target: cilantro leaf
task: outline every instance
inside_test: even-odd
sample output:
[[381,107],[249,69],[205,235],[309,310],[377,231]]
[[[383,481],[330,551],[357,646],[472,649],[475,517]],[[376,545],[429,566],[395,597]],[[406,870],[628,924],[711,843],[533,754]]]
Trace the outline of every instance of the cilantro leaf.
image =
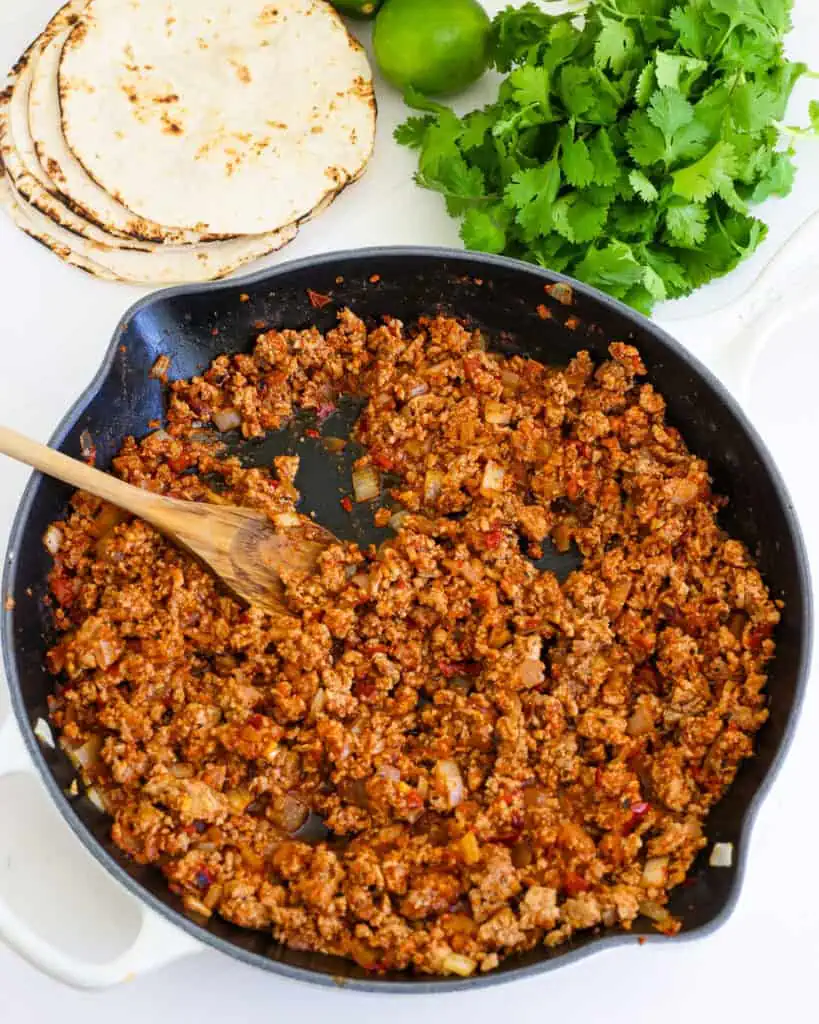
[[674,193],[695,202],[704,202],[721,189],[732,183],[736,168],[733,146],[724,142],[718,142],[709,152],[698,161],[674,173],[672,177],[672,188]]
[[657,86],[657,80],[654,65],[650,63],[646,64],[638,76],[634,91],[634,98],[637,105],[642,108],[647,106]]
[[499,254],[503,252],[507,243],[507,236],[505,226],[506,218],[501,215],[505,212],[500,208],[490,211],[474,207],[466,211],[460,230],[460,235],[467,249]]
[[588,144],[588,152],[593,165],[594,173],[594,180],[601,185],[613,185],[619,178],[619,167],[609,131],[601,127],[591,138]]
[[644,268],[636,258],[631,247],[616,240],[600,248],[591,248],[575,269],[575,273],[583,280],[619,297],[642,280]]
[[561,69],[559,77],[559,97],[566,111],[572,116],[580,118],[597,105],[597,95],[591,72],[586,68],[573,65],[567,65]]
[[417,183],[440,193],[450,214],[460,219],[463,242],[472,248],[508,254],[576,275],[647,312],[663,298],[681,296],[739,264],[765,237],[765,225],[747,212],[746,205],[789,193],[794,179],[793,153],[782,145],[785,138],[819,132],[819,99],[809,105],[810,129],[780,127],[794,84],[807,68],[786,58],[784,44],[794,0],[604,0],[588,4],[582,18],[548,13],[540,4],[526,3],[500,11],[492,23],[492,61],[504,76],[493,104],[462,116],[410,89],[406,102],[420,112],[396,129],[396,140],[418,151]]
[[666,211],[665,218],[668,235],[668,240],[671,244],[687,248],[695,248],[703,242],[706,236],[708,215],[706,207],[698,203],[688,203],[675,200]]
[[556,158],[541,167],[520,171],[513,175],[511,182],[505,189],[503,199],[504,204],[515,211],[515,221],[521,227],[524,240],[531,241],[541,234],[546,234],[552,228],[553,205],[556,199],[560,183],[560,171]]
[[[656,83],[659,88],[664,89],[679,90],[684,93],[694,80],[702,74],[707,68],[707,63],[702,60],[688,56],[658,51],[655,56],[656,76]],[[651,69],[651,64],[646,66]]]
[[599,15],[601,27],[594,48],[594,59],[597,66],[602,69],[610,68],[615,72],[622,72],[635,45],[635,35],[625,22],[619,21]]
[[551,86],[550,73],[548,69],[542,66],[533,66],[528,64],[513,71],[507,80],[515,102],[522,106],[534,106],[539,108],[549,121],[553,118],[550,96]]
[[578,191],[567,193],[555,202],[552,211],[552,222],[555,230],[569,241],[578,243],[591,241],[600,236],[607,220],[608,207],[586,197]]
[[652,203],[657,199],[659,194],[657,188],[645,174],[636,169],[629,172],[629,181],[637,195],[646,203]]
[[577,187],[584,187],[592,183],[595,178],[595,168],[590,156],[588,147],[582,138],[574,138],[574,126],[568,125],[561,128],[559,135],[561,150],[560,162],[563,173],[568,183]]
[[402,145],[412,148],[420,148],[424,142],[427,128],[434,123],[434,118],[430,116],[411,116],[396,127],[393,134],[395,141]]

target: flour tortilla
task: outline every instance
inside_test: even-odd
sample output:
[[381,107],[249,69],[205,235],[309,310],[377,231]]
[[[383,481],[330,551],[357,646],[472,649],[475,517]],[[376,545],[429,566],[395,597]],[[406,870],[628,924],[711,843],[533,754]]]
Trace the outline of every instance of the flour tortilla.
[[[362,47],[351,38],[339,16],[325,0],[89,0],[80,21],[71,31],[59,58],[59,82],[63,138],[88,175],[134,214],[158,224],[216,235],[259,234],[304,218],[361,173],[372,152],[376,114],[371,72]],[[49,45],[39,60],[50,82],[56,44]],[[36,70],[32,102],[32,133],[38,144],[43,141],[33,112],[38,79]]]
[[270,248],[279,248],[281,239],[274,233],[267,236],[248,236],[244,239],[204,243],[198,246],[175,247],[112,235],[75,212],[62,199],[51,180],[44,175],[34,152],[33,143],[27,132],[26,101],[30,79],[30,69],[25,61],[19,67],[10,102],[5,110],[0,105],[0,154],[18,199],[23,199],[59,226],[90,241],[109,247],[149,252],[163,250],[170,259],[171,254],[180,257],[179,264],[183,269],[190,264],[192,257],[203,251],[207,253],[207,265],[224,257],[230,263],[246,251],[256,254],[269,240]]
[[261,257],[285,245],[296,236],[298,229],[294,224],[277,232],[250,238],[237,239],[195,247],[174,247],[158,246],[151,252],[145,252],[115,248],[85,239],[61,227],[36,208],[25,202],[6,176],[0,198],[0,203],[18,226],[48,247],[66,261],[100,277],[150,285],[162,285],[206,281],[223,277],[250,261]]
[[[68,147],[62,131],[58,83],[59,65],[63,47],[69,35],[69,30],[47,32],[42,46],[35,44],[28,60],[31,77],[28,112],[29,125],[40,166],[52,181],[62,199],[81,216],[111,234],[173,245],[198,244],[213,237],[207,233],[181,230],[152,222],[135,214],[97,184],[87,173]],[[143,169],[148,184],[156,188],[168,187],[166,183],[156,177],[151,166]]]
[[62,245],[48,233],[37,230],[15,197],[12,187],[5,175],[0,175],[0,206],[8,215],[17,227],[55,253],[65,262],[94,276],[111,281],[122,281],[119,277],[106,269],[75,253],[70,249]]

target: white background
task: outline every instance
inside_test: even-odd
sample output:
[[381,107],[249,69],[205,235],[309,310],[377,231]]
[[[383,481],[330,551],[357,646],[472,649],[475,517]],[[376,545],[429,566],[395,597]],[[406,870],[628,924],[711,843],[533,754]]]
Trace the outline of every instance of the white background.
[[[796,742],[756,824],[742,898],[732,919],[708,940],[616,949],[541,978],[469,994],[428,997],[377,997],[296,985],[208,951],[104,992],[78,992],[50,980],[0,945],[0,1021],[18,1024],[171,1021],[313,1020],[326,1013],[334,1022],[433,1021],[462,1022],[571,1020],[620,1024],[741,1021],[752,1024],[778,1018],[797,1024],[819,1019],[813,980],[819,966],[819,888],[813,883],[818,835],[814,745],[819,723],[819,696],[809,695]],[[815,186],[819,172],[819,141],[800,145],[801,174],[793,197],[769,203],[764,212],[773,229],[761,254],[730,278],[657,316],[706,361],[720,368],[725,344],[752,309],[766,307],[764,344],[744,402],[783,470],[802,518],[814,565],[819,565],[815,440],[819,435],[819,354],[815,326],[819,308],[807,270],[819,263],[819,239],[790,246],[783,265],[752,287],[762,267],[819,204]],[[117,320],[141,290],[95,281],[65,266],[0,218],[0,420],[44,440],[96,370]],[[0,780],[0,894],[31,915],[41,932],[78,956],[102,957],[128,934],[135,915],[128,899],[89,860],[34,782]],[[272,262],[353,246],[402,243],[457,244],[457,234],[437,198],[412,186],[413,157],[392,144],[391,132],[402,106],[383,85],[379,90],[381,114],[377,152],[368,175]],[[0,66],[10,66],[55,8],[55,0],[0,0]],[[789,42],[793,55],[819,66],[819,16],[810,0],[797,0],[796,29]],[[0,550],[3,546],[28,472],[6,461],[0,463]],[[813,83],[803,83],[795,100],[792,120],[803,112]],[[465,102],[489,99],[493,83],[485,80]],[[780,319],[770,316],[775,301]]]

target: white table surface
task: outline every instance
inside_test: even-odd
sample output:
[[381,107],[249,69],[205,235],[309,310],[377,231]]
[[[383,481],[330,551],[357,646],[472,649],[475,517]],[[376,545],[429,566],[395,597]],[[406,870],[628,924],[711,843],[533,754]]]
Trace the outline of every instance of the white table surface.
[[[208,951],[104,992],[77,992],[47,978],[0,945],[0,1022],[12,1024],[174,1021],[314,1020],[322,1013],[339,1022],[430,1021],[466,1022],[571,1020],[620,1024],[738,1021],[754,1024],[777,1018],[800,1024],[819,1020],[814,980],[819,962],[819,889],[810,883],[819,835],[813,749],[819,726],[819,694],[809,692],[798,734],[785,766],[757,819],[743,892],[736,912],[720,931],[705,940],[640,947],[634,943],[541,978],[458,996],[375,997],[287,982]],[[0,219],[0,420],[44,440],[94,373],[118,318],[142,290],[95,281],[65,265]],[[786,290],[819,256],[819,245],[790,248],[787,265],[766,286],[787,296],[780,323],[767,322],[769,338],[755,367],[745,405],[779,462],[801,516],[814,565],[819,565],[819,486],[813,441],[819,436],[819,407],[813,382],[819,378],[819,346],[815,338],[819,299],[809,286]],[[343,248],[375,244],[457,244],[457,234],[437,198],[412,186],[413,156],[392,144],[390,131],[401,115],[401,104],[382,87],[378,151],[368,175],[272,262]],[[30,831],[24,855],[37,888],[16,893],[22,905],[38,906],[62,943],[77,948],[115,931],[125,911],[36,786],[22,803],[7,800],[0,784],[0,876],[14,867],[3,838]],[[719,312],[750,286],[766,260],[818,205],[814,187],[819,173],[819,141],[799,146],[801,173],[793,197],[769,203],[763,213],[773,228],[762,253],[731,277],[657,317],[706,361],[716,365],[721,347],[741,323],[741,311]],[[9,66],[55,8],[56,0],[0,0],[0,65]],[[796,29],[789,42],[793,55],[819,66],[819,18],[810,0],[797,0]],[[2,550],[28,472],[6,461],[0,463],[0,546]],[[814,82],[802,84],[793,107],[795,118],[804,107]],[[483,82],[470,97],[479,102],[491,95],[491,82]]]

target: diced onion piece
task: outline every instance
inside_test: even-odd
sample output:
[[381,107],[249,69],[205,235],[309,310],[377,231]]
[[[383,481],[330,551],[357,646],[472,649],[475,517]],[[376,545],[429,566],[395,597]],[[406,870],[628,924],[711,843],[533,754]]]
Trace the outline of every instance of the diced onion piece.
[[441,493],[444,478],[444,474],[439,470],[431,469],[426,472],[424,486],[424,500],[428,503],[436,502]]
[[47,721],[40,717],[36,721],[33,731],[38,740],[44,745],[52,749],[55,748],[54,738],[50,727]]
[[639,909],[640,913],[654,921],[661,924],[667,922],[671,917],[669,911],[663,906],[652,900],[645,900],[639,902]]
[[733,843],[727,842],[716,842],[713,847],[709,859],[709,865],[713,867],[730,868],[733,863]]
[[573,301],[573,290],[571,286],[563,282],[556,282],[553,284],[545,286],[544,290],[560,303],[563,305],[571,305]]
[[326,702],[327,696],[326,690],[321,686],[317,691],[312,700],[310,708],[310,719],[314,721],[323,709]]
[[210,909],[214,908],[221,899],[223,892],[223,886],[219,884],[215,884],[210,887],[203,899],[203,903]]
[[150,379],[163,379],[166,375],[170,367],[171,361],[168,355],[163,354],[158,357],[149,372]]
[[412,387],[407,395],[410,399],[419,397],[425,395],[429,390],[428,384],[421,382]]
[[400,781],[401,777],[401,773],[399,769],[392,765],[383,765],[378,768],[377,773],[378,776],[392,781]]
[[93,457],[96,451],[92,436],[89,430],[84,430],[80,436],[80,448],[81,454],[84,459],[89,459]]
[[489,497],[501,491],[503,487],[505,472],[503,468],[490,460],[486,465],[480,487],[481,494],[485,497]]
[[487,400],[485,407],[485,418],[488,423],[500,426],[505,426],[510,423],[512,416],[510,407],[493,400]]
[[212,420],[219,431],[223,432],[240,428],[242,420],[240,414],[235,408],[228,408],[215,411],[212,415]]
[[191,779],[194,775],[194,770],[193,765],[186,763],[173,763],[169,769],[171,774],[178,779]]
[[627,732],[629,736],[636,737],[644,734],[648,732],[652,729],[654,723],[650,713],[644,705],[640,705],[630,717],[627,724]]
[[291,794],[287,794],[284,799],[282,804],[279,822],[282,828],[286,831],[292,834],[298,832],[304,824],[309,814],[309,808],[297,798]]
[[212,915],[212,911],[207,905],[197,898],[190,894],[183,895],[183,904],[186,911],[193,915],[199,915],[207,919]]
[[521,378],[516,372],[505,370],[501,372],[501,381],[505,389],[513,392],[519,390],[521,385]]
[[401,529],[411,513],[408,510],[404,509],[393,514],[390,519],[388,524],[391,529],[397,532]]
[[253,801],[253,794],[247,789],[242,786],[230,791],[225,795],[230,809],[233,814],[242,814]]
[[323,443],[326,450],[332,453],[337,453],[342,451],[345,449],[347,442],[343,438],[335,437],[327,437],[323,439]]
[[67,755],[74,766],[79,769],[84,769],[93,765],[97,761],[102,744],[102,739],[99,735],[94,735],[87,740],[84,744],[76,748],[67,750]]
[[297,512],[284,512],[277,514],[274,518],[274,525],[280,529],[285,529],[300,526],[301,520]]
[[86,790],[86,794],[89,800],[97,809],[103,813],[107,813],[107,809],[105,803],[103,795],[99,789],[95,787],[90,787]]
[[544,667],[541,661],[537,659],[526,658],[521,664],[519,670],[519,677],[521,684],[525,687],[530,687],[538,685],[544,681]]
[[479,862],[481,858],[480,846],[473,832],[468,832],[459,840],[459,849],[464,861],[468,865],[473,865]]
[[447,804],[450,808],[456,808],[464,799],[464,785],[460,770],[456,762],[449,760],[439,760],[436,764],[434,770],[434,776],[436,787],[441,794],[445,797]]
[[452,952],[447,954],[443,959],[441,966],[446,973],[454,974],[463,977],[468,977],[473,974],[477,966],[476,961],[466,956]]
[[50,554],[53,556],[57,554],[61,546],[63,538],[62,532],[57,526],[52,524],[47,529],[43,538],[44,545]]
[[94,656],[98,667],[102,669],[109,669],[117,660],[118,654],[117,650],[111,641],[104,639],[100,639],[94,646]]
[[355,501],[359,503],[372,500],[380,494],[380,478],[378,472],[370,465],[353,469],[352,479]]
[[649,858],[645,863],[642,874],[642,884],[649,887],[656,887],[663,886],[666,881],[668,864],[669,860],[667,856]]

